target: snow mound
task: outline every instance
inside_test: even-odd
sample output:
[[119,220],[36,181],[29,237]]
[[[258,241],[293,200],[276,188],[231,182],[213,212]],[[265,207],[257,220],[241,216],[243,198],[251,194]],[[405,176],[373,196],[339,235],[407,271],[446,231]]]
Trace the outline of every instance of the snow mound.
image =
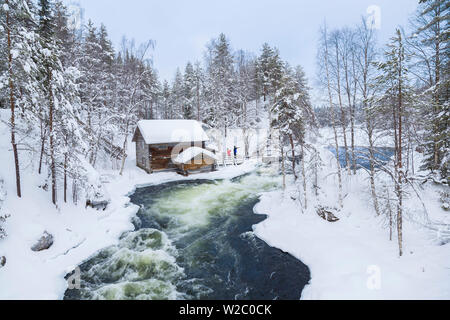
[[204,155],[212,159],[217,160],[218,160],[217,156],[213,153],[207,150],[197,147],[191,147],[178,155],[175,159],[174,162],[176,163],[185,164],[198,157],[201,155]]

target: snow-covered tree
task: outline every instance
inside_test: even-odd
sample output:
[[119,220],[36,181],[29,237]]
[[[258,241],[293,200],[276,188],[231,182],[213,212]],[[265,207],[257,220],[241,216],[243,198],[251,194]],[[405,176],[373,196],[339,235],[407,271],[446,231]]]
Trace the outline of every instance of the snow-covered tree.
[[413,57],[413,66],[412,71],[422,85],[422,94],[428,101],[423,104],[425,122],[424,124],[431,133],[426,136],[424,142],[426,153],[424,168],[428,169],[437,174],[435,181],[441,180],[442,182],[449,183],[450,159],[450,124],[449,89],[449,69],[448,38],[450,6],[446,0],[421,0],[413,23],[414,33],[408,40],[409,50]]
[[0,6],[0,25],[2,42],[4,46],[4,51],[7,62],[5,67],[0,75],[0,90],[6,98],[11,111],[11,117],[9,123],[11,130],[11,140],[15,164],[17,193],[18,197],[22,197],[20,171],[20,166],[17,137],[21,129],[17,122],[18,110],[24,119],[30,120],[31,116],[31,110],[37,103],[41,93],[38,81],[38,67],[36,58],[41,50],[38,36],[34,31],[29,29],[29,25],[34,23],[35,19],[33,8],[29,2],[24,0],[5,0],[2,6]]
[[265,43],[262,48],[261,54],[258,60],[258,73],[263,92],[264,100],[265,102],[268,97],[276,93],[280,84],[282,78],[283,70],[283,64],[280,58],[278,49],[269,47],[269,44]]
[[299,179],[296,169],[296,143],[300,145],[302,161],[302,165],[301,169],[303,181],[304,201],[305,210],[307,207],[306,184],[305,161],[305,142],[306,128],[312,125],[314,119],[311,113],[311,106],[307,84],[302,68],[298,67],[294,70],[287,64],[284,65],[283,76],[280,82],[280,87],[275,94],[275,102],[271,108],[272,118],[271,126],[279,130],[282,144],[286,141],[290,144],[292,156],[292,169],[295,180]]
[[226,133],[228,128],[233,125],[233,120],[239,110],[236,101],[234,78],[234,61],[229,41],[224,34],[220,34],[218,38],[211,41],[209,48],[209,59],[207,67],[208,78],[207,85],[207,99],[208,107],[206,111],[205,120],[209,125],[219,128],[224,128]]
[[342,174],[341,167],[339,159],[339,144],[336,118],[335,105],[333,97],[332,84],[332,78],[330,70],[331,69],[330,64],[331,57],[329,36],[326,24],[321,30],[320,39],[320,45],[318,55],[319,77],[320,82],[321,80],[321,85],[325,87],[328,94],[329,109],[328,109],[331,116],[331,124],[333,129],[334,137],[334,146],[336,157],[336,162],[338,181],[338,189],[339,207],[342,208],[343,207]]
[[202,121],[205,101],[205,78],[204,71],[202,67],[200,62],[197,61],[195,64],[194,71],[194,83],[195,109],[196,117],[197,121]]
[[412,102],[412,91],[409,85],[407,63],[407,57],[405,54],[404,42],[402,34],[398,28],[395,35],[392,39],[385,54],[385,61],[377,65],[382,73],[380,77],[378,77],[379,85],[385,89],[384,94],[386,101],[390,102],[390,107],[393,118],[395,149],[395,164],[394,162],[395,171],[393,177],[395,181],[395,192],[397,196],[397,222],[396,220],[399,250],[399,255],[402,256],[403,250],[402,222],[403,218],[404,186],[407,179],[407,174],[405,168],[404,153],[405,121],[408,110]]
[[193,65],[189,62],[186,66],[184,74],[183,85],[183,119],[195,119],[195,111],[197,103],[197,82],[195,73]]

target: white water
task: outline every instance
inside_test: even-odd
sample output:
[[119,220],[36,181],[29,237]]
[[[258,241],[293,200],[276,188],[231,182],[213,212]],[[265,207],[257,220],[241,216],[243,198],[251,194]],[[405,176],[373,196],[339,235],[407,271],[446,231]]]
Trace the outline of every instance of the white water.
[[[231,234],[243,224],[252,223],[242,214],[236,209],[249,201],[254,201],[260,192],[272,190],[280,186],[281,178],[278,174],[270,169],[261,169],[257,172],[233,181],[228,180],[199,183],[182,183],[158,187],[138,189],[132,197],[134,202],[142,205],[139,215],[145,228],[124,235],[121,239],[119,245],[105,249],[82,267],[82,289],[79,296],[71,297],[72,292],[66,292],[66,298],[99,299],[186,299],[207,297],[218,292],[228,292],[225,283],[244,297],[248,294],[248,289],[235,288],[241,280],[232,280],[232,274],[247,272],[248,266],[240,264],[242,251],[257,255],[263,244],[257,242],[253,234],[246,229],[235,235]],[[225,279],[215,279],[226,267],[230,269]],[[235,242],[229,243],[234,236],[241,240],[237,248]],[[188,276],[180,263],[190,270]],[[183,250],[181,256],[174,243]],[[255,248],[246,250],[246,246]]]

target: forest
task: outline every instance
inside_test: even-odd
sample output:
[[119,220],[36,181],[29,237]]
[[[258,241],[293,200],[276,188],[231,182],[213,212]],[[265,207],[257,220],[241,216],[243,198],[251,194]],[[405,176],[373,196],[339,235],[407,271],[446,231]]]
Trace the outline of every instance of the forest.
[[[449,75],[450,68],[449,27],[450,2],[445,0],[421,0],[408,26],[400,26],[391,32],[392,36],[388,43],[378,43],[376,28],[364,17],[355,25],[334,29],[324,23],[318,32],[320,41],[317,45],[317,73],[315,79],[307,79],[302,66],[290,64],[282,59],[278,48],[267,43],[262,44],[259,53],[233,48],[231,39],[222,33],[205,44],[204,56],[183,66],[175,67],[172,81],[161,79],[153,63],[152,53],[159,48],[151,38],[143,44],[124,37],[119,47],[114,46],[104,25],[89,21],[80,28],[72,28],[69,23],[70,15],[64,3],[57,0],[0,0],[0,110],[8,110],[8,117],[0,120],[9,128],[10,150],[9,161],[14,162],[15,196],[25,198],[23,183],[24,170],[31,170],[41,178],[39,188],[48,192],[48,201],[58,208],[63,202],[83,206],[83,201],[101,190],[100,182],[93,172],[113,168],[120,176],[124,174],[126,160],[132,147],[130,142],[138,121],[144,119],[193,119],[224,132],[237,128],[249,130],[261,127],[267,119],[271,130],[279,130],[284,175],[291,173],[301,195],[303,208],[307,210],[311,190],[318,195],[317,174],[319,153],[312,137],[326,127],[331,133],[331,148],[336,155],[335,188],[338,194],[337,211],[344,207],[346,181],[357,174],[358,136],[363,135],[367,142],[367,188],[375,215],[386,216],[391,241],[395,236],[399,255],[404,255],[402,229],[408,198],[419,196],[419,187],[429,184],[442,187],[443,208],[448,205],[450,176]],[[380,163],[376,153],[377,141],[382,140],[393,146],[394,153],[391,164]],[[9,217],[1,212],[2,195],[0,182],[0,238],[7,235],[1,226]],[[320,92],[320,100],[311,100],[312,85]],[[421,158],[419,167],[415,158],[419,154]]]

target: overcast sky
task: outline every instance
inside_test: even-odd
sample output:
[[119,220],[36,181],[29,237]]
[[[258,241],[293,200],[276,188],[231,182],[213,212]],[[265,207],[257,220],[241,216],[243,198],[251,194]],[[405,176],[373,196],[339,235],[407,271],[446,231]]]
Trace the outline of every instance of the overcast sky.
[[257,54],[265,41],[279,48],[283,59],[294,65],[299,64],[303,66],[312,85],[315,74],[315,60],[319,26],[326,20],[330,28],[352,25],[359,22],[362,15],[367,15],[368,7],[379,8],[379,41],[385,44],[393,34],[395,27],[401,25],[406,26],[409,15],[416,9],[418,0],[315,0],[310,1],[304,0],[184,0],[65,0],[67,4],[78,3],[84,8],[84,20],[92,19],[96,25],[104,23],[116,48],[124,35],[135,39],[137,43],[152,39],[157,42],[153,54],[154,64],[162,79],[172,80],[177,66],[183,70],[187,62],[202,59],[205,44],[212,38],[218,36],[222,31],[230,39],[233,49],[243,49]]

